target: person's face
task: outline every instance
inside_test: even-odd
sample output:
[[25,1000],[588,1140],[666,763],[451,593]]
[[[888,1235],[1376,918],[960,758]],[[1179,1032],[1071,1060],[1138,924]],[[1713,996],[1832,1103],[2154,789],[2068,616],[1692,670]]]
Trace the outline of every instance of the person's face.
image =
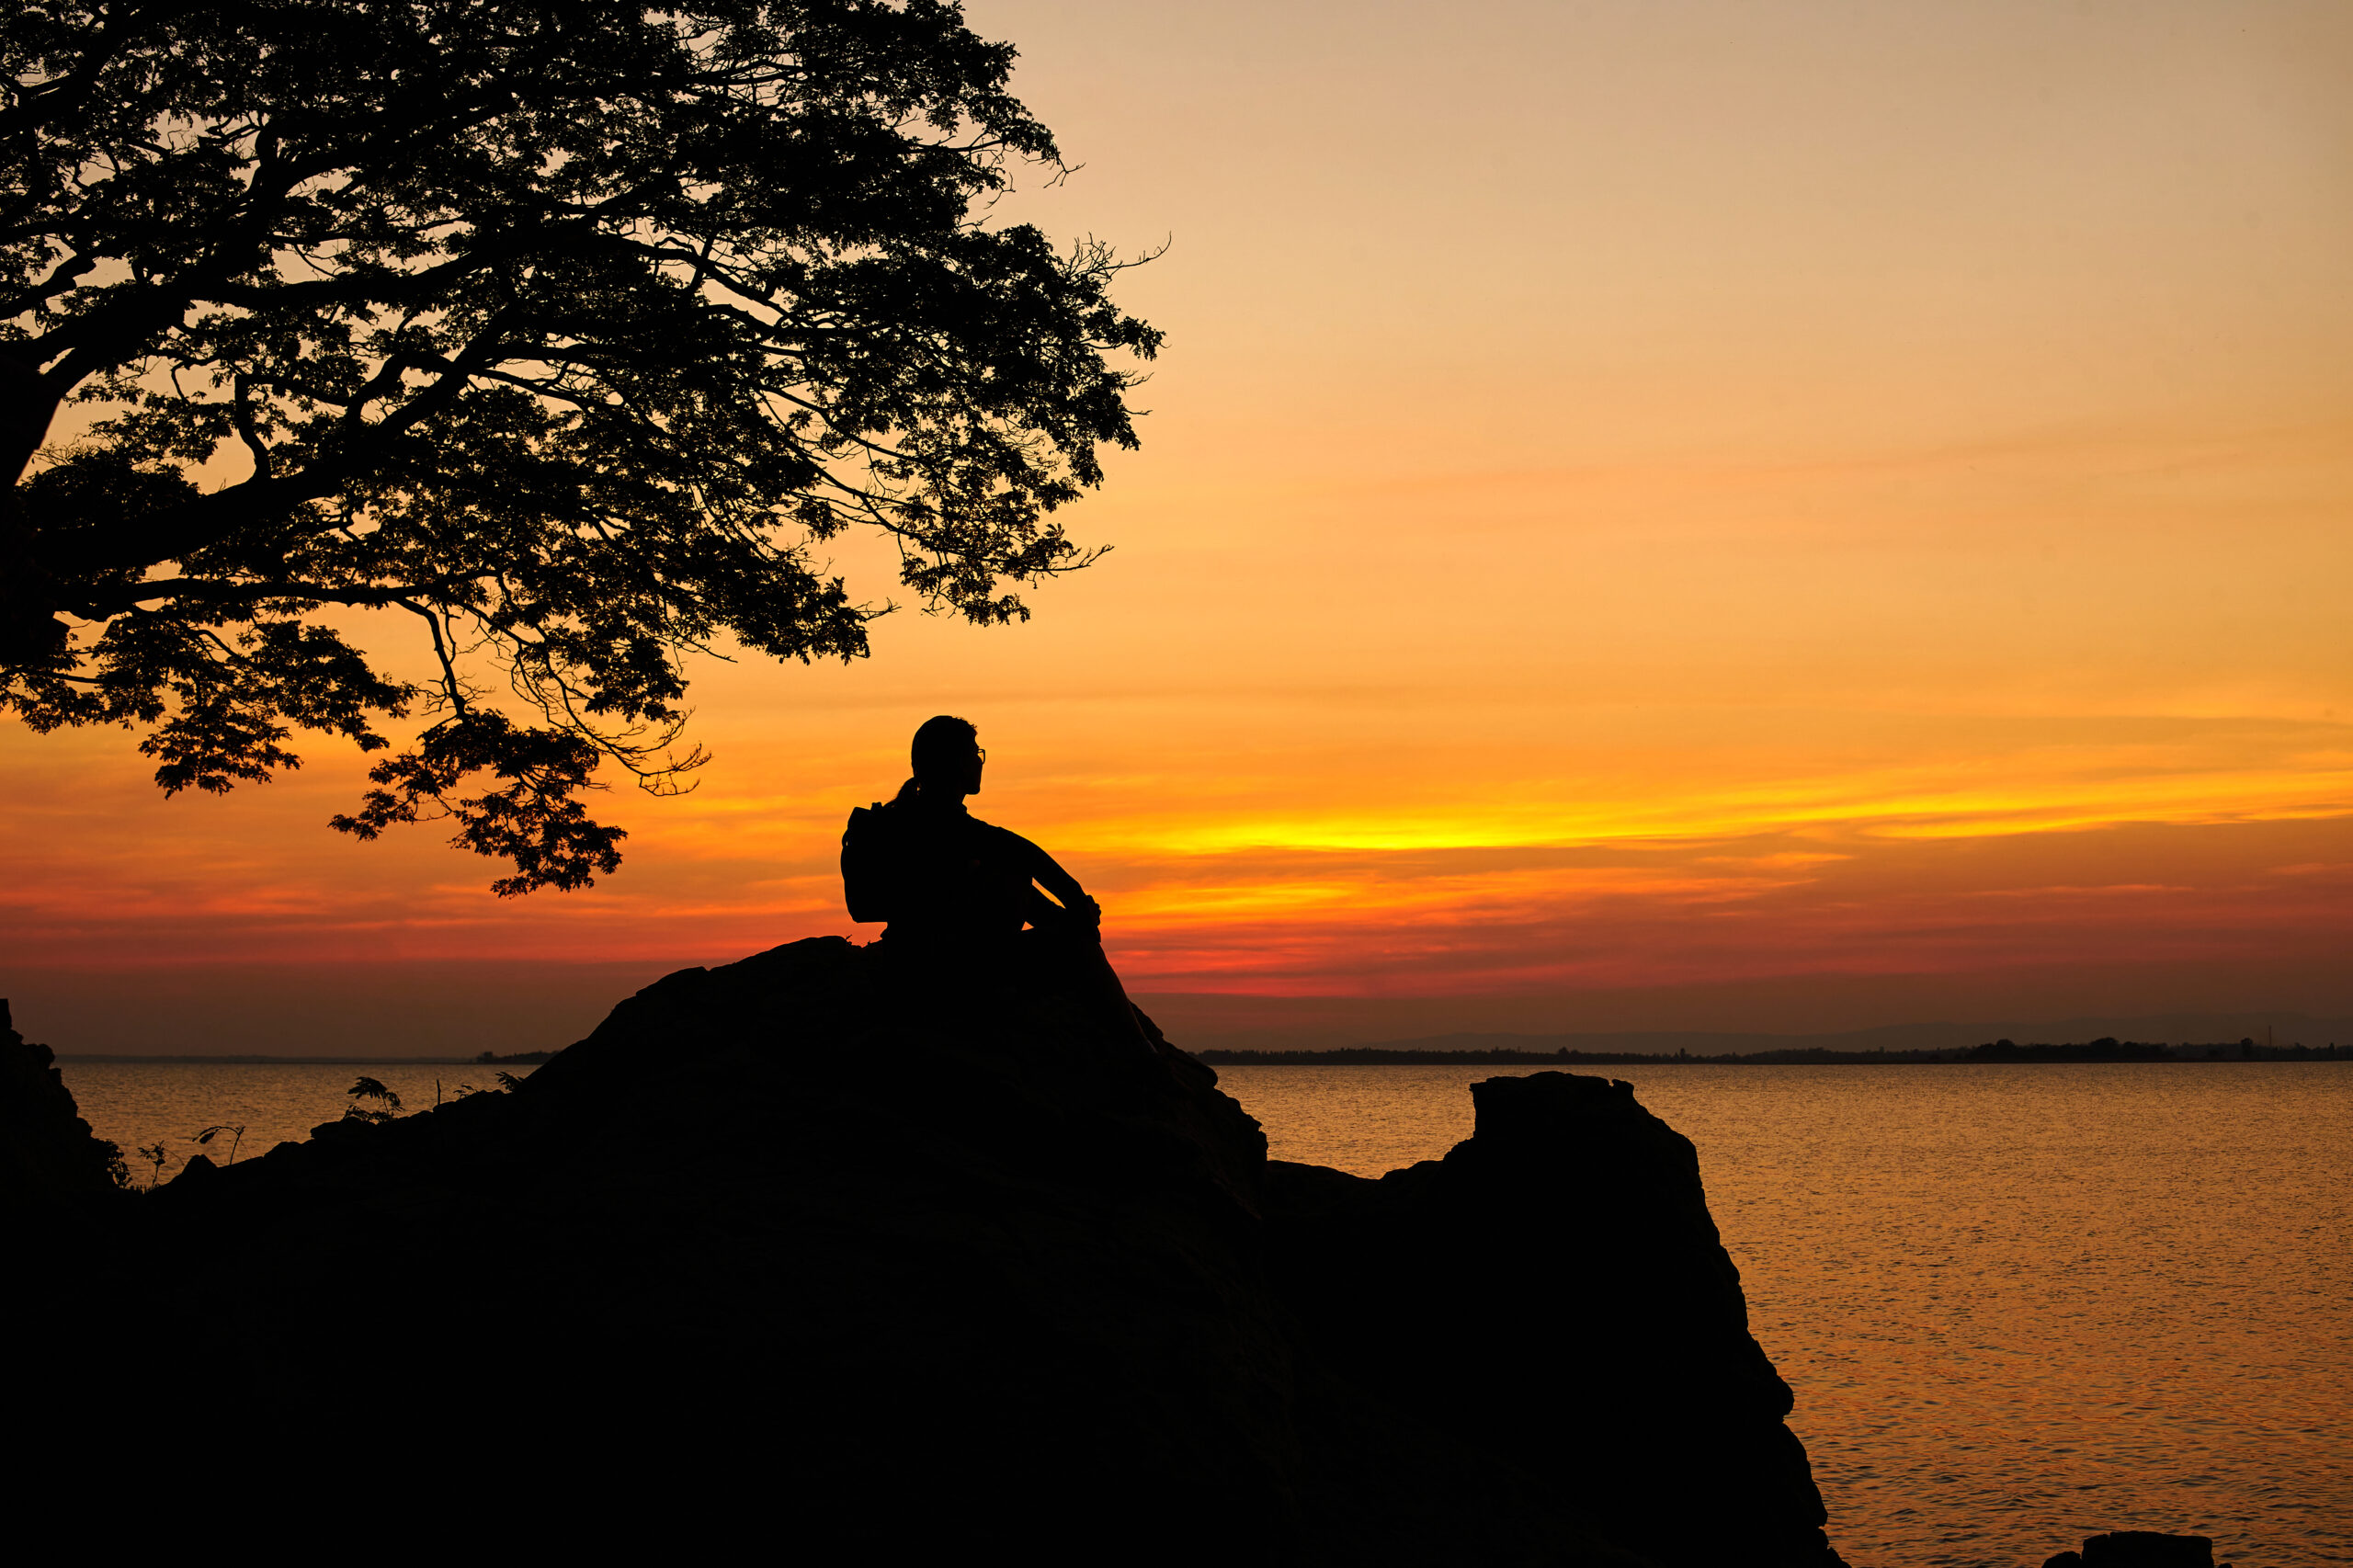
[[967,753],[960,756],[958,766],[958,783],[962,794],[971,795],[980,792],[982,786],[982,776],[986,756],[985,749],[974,743]]

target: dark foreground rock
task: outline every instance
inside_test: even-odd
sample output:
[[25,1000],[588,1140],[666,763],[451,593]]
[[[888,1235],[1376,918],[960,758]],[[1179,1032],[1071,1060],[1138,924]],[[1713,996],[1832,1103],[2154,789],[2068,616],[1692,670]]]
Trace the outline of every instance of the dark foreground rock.
[[2042,1568],[2215,1568],[2211,1538],[2142,1531],[2118,1531],[2087,1538],[2081,1551],[2064,1551],[2048,1559]]
[[1737,1278],[1709,1221],[1690,1146],[1610,1083],[1551,1073],[1478,1087],[1479,1133],[1446,1158],[1374,1182],[1266,1160],[1263,1136],[1201,1064],[1171,1049],[1152,1059],[1098,1036],[1065,998],[924,994],[869,950],[827,938],[661,981],[508,1094],[477,1096],[380,1126],[347,1123],[228,1167],[206,1166],[83,1223],[21,1294],[47,1344],[28,1390],[61,1449],[118,1454],[137,1412],[234,1410],[215,1442],[174,1444],[167,1470],[190,1539],[301,1492],[419,1510],[494,1471],[546,1539],[658,1529],[687,1551],[714,1531],[760,1528],[783,1549],[893,1558],[989,1546],[1051,1560],[1830,1566],[1819,1498],[1783,1415],[1790,1396],[1747,1332]]
[[1784,1423],[1793,1397],[1749,1332],[1740,1283],[1707,1209],[1694,1145],[1641,1108],[1625,1083],[1551,1072],[1474,1084],[1476,1134],[1444,1157],[1372,1181],[1279,1162],[1269,1168],[1274,1267],[1325,1364],[1430,1426],[1556,1480],[1579,1517],[1672,1563],[1796,1561],[1819,1546],[1823,1510],[1803,1449]]
[[63,1084],[49,1047],[28,1041],[14,1028],[8,1001],[0,998],[0,1221],[22,1232],[72,1223],[120,1199],[121,1153],[113,1143],[96,1138]]

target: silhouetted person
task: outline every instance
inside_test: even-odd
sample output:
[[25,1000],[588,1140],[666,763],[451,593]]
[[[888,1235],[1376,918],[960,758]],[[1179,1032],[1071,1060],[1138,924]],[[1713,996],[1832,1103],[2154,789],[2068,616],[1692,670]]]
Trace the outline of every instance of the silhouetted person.
[[970,814],[963,799],[980,791],[985,754],[970,722],[943,714],[924,722],[912,744],[913,775],[890,802],[853,810],[843,841],[842,867],[847,902],[854,922],[887,921],[881,945],[894,959],[946,980],[1010,978],[1017,983],[1060,983],[1091,996],[1115,1028],[1152,1051],[1154,1044],[1101,948],[1099,905],[1045,850],[1020,835]]

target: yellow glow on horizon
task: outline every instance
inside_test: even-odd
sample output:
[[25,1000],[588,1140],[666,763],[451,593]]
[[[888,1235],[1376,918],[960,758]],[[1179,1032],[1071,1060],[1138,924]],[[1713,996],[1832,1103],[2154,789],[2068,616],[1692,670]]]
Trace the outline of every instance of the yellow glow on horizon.
[[[37,737],[0,725],[0,949],[59,965],[731,959],[801,935],[850,934],[835,861],[846,812],[898,788],[913,725],[936,711],[974,719],[992,755],[976,813],[1034,838],[1104,896],[1118,961],[1153,989],[1275,995],[1560,994],[1876,974],[2134,973],[2116,993],[2295,994],[2353,1016],[2353,660],[2342,602],[2353,552],[2353,10],[2318,6],[1765,7],[1736,6],[1073,6],[1046,0],[970,0],[973,25],[1020,48],[1016,85],[1082,170],[1006,199],[997,216],[1167,255],[1122,277],[1122,301],[1171,334],[1143,397],[1142,449],[1107,454],[1108,485],[1058,516],[1105,560],[1026,594],[1034,621],[989,631],[907,612],[874,623],[875,657],[847,667],[699,663],[696,735],[717,755],[697,794],[660,802],[619,788],[593,803],[629,831],[624,869],[588,892],[502,902],[430,826],[356,846],[322,825],[364,788],[363,758],[304,734],[304,771],[220,800],[160,801],[121,731]],[[893,594],[895,551],[847,535],[822,553],[863,598]],[[401,658],[388,615],[354,620]]]
[[1069,850],[1155,856],[1214,855],[1253,850],[1409,850],[1523,846],[1563,847],[1629,841],[1716,839],[1824,826],[1892,836],[1955,837],[2094,829],[2131,822],[2200,824],[2325,817],[2340,813],[2353,795],[2353,766],[2325,772],[2136,777],[2121,781],[2048,781],[2040,790],[1966,790],[1893,775],[1753,786],[1669,801],[1585,802],[1575,806],[1462,806],[1439,816],[1396,811],[1370,814],[1236,815],[1192,823],[1080,823],[1065,828],[1059,839]]

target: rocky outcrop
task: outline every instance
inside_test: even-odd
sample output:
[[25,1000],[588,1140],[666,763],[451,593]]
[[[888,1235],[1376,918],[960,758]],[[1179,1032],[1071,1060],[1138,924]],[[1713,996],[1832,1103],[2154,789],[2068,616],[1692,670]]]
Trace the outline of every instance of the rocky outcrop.
[[176,1461],[214,1499],[322,1467],[385,1494],[435,1486],[453,1461],[502,1466],[543,1521],[757,1525],[802,1552],[904,1556],[997,1547],[1048,1560],[1613,1564],[1832,1564],[1802,1453],[1778,1419],[1788,1395],[1745,1330],[1736,1279],[1708,1221],[1688,1145],[1606,1082],[1552,1074],[1481,1085],[1479,1134],[1444,1160],[1375,1182],[1267,1161],[1259,1130],[1189,1056],[1103,1038],[1078,999],[929,988],[870,950],[826,938],[665,978],[509,1093],[473,1096],[379,1126],[362,1124],[174,1181],[41,1280],[65,1344],[57,1402],[115,1411],[159,1388],[233,1389],[253,1421],[239,1442]]
[[2065,1551],[2048,1558],[2042,1568],[2215,1568],[2211,1538],[2143,1531],[2118,1531],[2087,1538],[2081,1551]]
[[0,999],[0,1215],[20,1225],[63,1222],[119,1195],[123,1164],[116,1144],[96,1138],[63,1084],[49,1047],[26,1041],[14,1027],[7,999]]
[[1668,1564],[1808,1564],[1827,1562],[1823,1506],[1801,1443],[1783,1423],[1793,1397],[1749,1332],[1740,1281],[1708,1211],[1693,1144],[1640,1107],[1625,1082],[1544,1072],[1475,1084],[1476,1133],[1445,1156],[1371,1181],[1314,1167],[1273,1165],[1269,1182],[1278,1272],[1326,1364],[1427,1424],[1552,1481],[1566,1510]]

